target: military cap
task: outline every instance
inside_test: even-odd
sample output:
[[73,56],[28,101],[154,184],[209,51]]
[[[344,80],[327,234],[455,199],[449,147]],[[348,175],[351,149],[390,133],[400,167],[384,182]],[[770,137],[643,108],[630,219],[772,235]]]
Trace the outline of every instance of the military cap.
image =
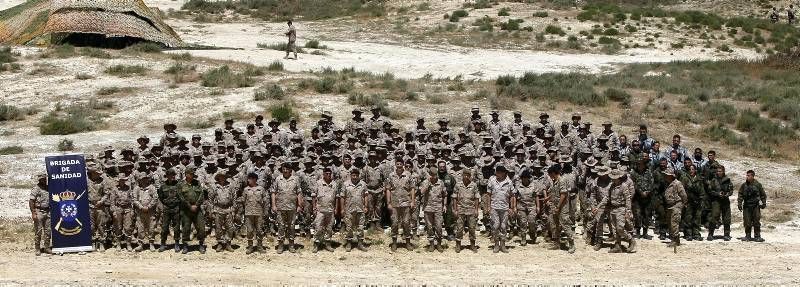
[[610,121],[606,121],[601,125],[606,126],[612,126],[612,123]]
[[542,112],[539,116],[540,120],[542,118],[549,118],[549,116],[546,112]]
[[531,169],[525,169],[523,170],[520,175],[521,178],[531,178],[532,174],[530,170]]
[[572,161],[572,160],[571,156],[567,155],[562,155],[560,158],[560,162],[563,163],[571,163]]
[[471,111],[473,112],[478,111],[480,110],[478,106],[477,105],[473,105],[475,106],[472,106]]
[[673,176],[674,178],[675,174],[672,168],[668,168],[661,172],[664,173],[662,174],[669,176]]
[[353,109],[351,113],[353,114],[357,114],[359,115],[363,113],[360,109]]
[[495,168],[496,172],[508,172],[508,171],[502,164],[498,164]]
[[519,111],[514,111],[513,113],[514,117],[521,117],[522,115],[523,114]]
[[584,162],[584,166],[585,165],[589,167],[594,167],[598,162],[594,157],[590,157]]
[[373,157],[373,156],[377,157],[377,152],[373,150],[374,151],[369,151],[368,155],[369,157]]
[[196,170],[194,166],[189,166],[187,167],[186,168],[184,172],[187,174],[191,174],[194,175]]
[[490,114],[493,115],[499,115],[499,112],[496,110],[492,110]]
[[581,149],[581,153],[586,154],[592,154],[593,152],[590,147],[585,147]]
[[575,114],[572,114],[571,118],[573,119],[577,119],[579,120],[581,119],[581,115],[577,113],[573,113]]
[[119,183],[123,183],[127,184],[128,180],[129,180],[128,176],[126,176],[123,174],[121,174],[117,179],[117,180]]
[[546,153],[553,152],[558,152],[558,148],[555,146],[551,146],[547,151]]
[[587,122],[583,122],[584,127],[587,128],[591,126],[592,125],[590,121],[589,123],[587,120]]
[[47,179],[47,175],[43,173],[39,173],[38,175],[37,173],[37,180]]
[[608,175],[609,174],[609,170],[608,167],[604,166],[597,166],[596,168],[595,166],[596,173],[600,176]]
[[561,127],[568,127],[569,125],[569,123],[565,121],[562,121],[561,123]]
[[520,148],[518,148],[517,150],[516,148],[515,154],[520,155],[520,154],[522,155],[526,154],[525,153],[524,149]]
[[622,171],[617,169],[615,169],[610,172],[609,177],[613,179],[617,179],[621,178],[625,176],[625,172]]
[[427,156],[426,154],[426,160],[430,161],[431,160],[435,160],[435,158],[432,154],[428,154]]
[[379,109],[381,109],[379,105],[374,105],[371,107],[371,111],[381,110]]
[[609,139],[607,135],[601,133],[600,136],[599,135],[597,139],[599,140],[606,141]]

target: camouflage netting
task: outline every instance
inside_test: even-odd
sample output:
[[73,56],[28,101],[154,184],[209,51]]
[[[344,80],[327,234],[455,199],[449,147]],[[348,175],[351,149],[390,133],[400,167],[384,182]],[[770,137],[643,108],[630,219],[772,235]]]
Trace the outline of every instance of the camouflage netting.
[[0,12],[0,43],[23,44],[43,44],[33,40],[46,38],[54,42],[74,34],[101,35],[108,39],[121,38],[133,38],[160,43],[168,47],[180,47],[185,45],[180,38],[170,27],[165,24],[158,14],[149,8],[140,0],[29,0],[25,4]]

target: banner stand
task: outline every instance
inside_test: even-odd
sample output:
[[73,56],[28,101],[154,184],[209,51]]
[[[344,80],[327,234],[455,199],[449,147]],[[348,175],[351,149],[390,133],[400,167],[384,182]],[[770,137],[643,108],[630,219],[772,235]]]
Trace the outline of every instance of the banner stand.
[[56,254],[93,251],[90,212],[88,197],[88,189],[85,159],[83,154],[65,154],[61,155],[44,157],[47,171],[48,185],[48,191],[50,195],[51,230],[52,236],[52,252]]

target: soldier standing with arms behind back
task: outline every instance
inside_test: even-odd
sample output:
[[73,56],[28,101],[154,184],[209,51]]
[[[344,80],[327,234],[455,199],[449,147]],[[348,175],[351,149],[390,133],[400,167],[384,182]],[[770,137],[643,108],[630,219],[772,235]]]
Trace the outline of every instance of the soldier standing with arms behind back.
[[[48,189],[46,174],[41,174],[37,176],[38,182],[36,187],[34,187],[30,194],[29,201],[29,208],[31,212],[31,216],[33,221],[34,231],[35,236],[34,240],[35,253],[38,257],[43,251],[46,255],[51,253],[50,245],[51,237],[50,196]],[[44,246],[42,249],[42,242]]]
[[501,251],[504,253],[508,253],[505,245],[506,235],[508,224],[509,210],[516,210],[516,204],[514,196],[515,193],[513,183],[507,176],[507,169],[503,166],[497,166],[494,176],[489,179],[487,187],[487,193],[490,194],[490,214],[492,226],[492,233],[494,245],[493,252],[497,253]]
[[731,239],[730,234],[731,214],[729,197],[733,194],[733,186],[730,179],[725,175],[725,166],[719,165],[716,170],[714,178],[710,180],[708,193],[711,206],[711,218],[709,223],[707,241],[713,241],[715,229],[719,227],[720,223],[723,225],[724,235],[723,240],[728,241]]
[[[739,210],[743,212],[743,223],[745,230],[745,236],[742,241],[747,241],[764,242],[764,239],[761,237],[760,210],[766,208],[766,204],[767,196],[761,184],[754,178],[755,174],[754,170],[748,170],[746,174],[746,180],[740,187],[737,200],[737,206]],[[755,237],[751,239],[751,229],[753,229]]]
[[294,59],[297,60],[298,58],[297,54],[296,41],[296,31],[292,21],[290,19],[287,23],[288,27],[288,31],[284,33],[288,38],[288,42],[286,48],[286,55],[283,59],[289,59],[289,53],[292,52],[294,53]]
[[293,175],[292,164],[284,163],[281,168],[281,175],[276,178],[271,189],[272,195],[272,212],[277,214],[278,240],[278,246],[276,252],[280,255],[284,250],[284,243],[288,238],[288,251],[294,254],[294,238],[295,232],[293,224],[296,214],[302,211],[302,206],[303,198],[300,187],[300,183],[297,177]]
[[676,176],[673,170],[668,169],[661,172],[665,175],[664,176],[667,187],[664,194],[667,212],[668,216],[670,236],[672,241],[668,246],[673,247],[680,246],[680,238],[679,233],[681,218],[681,214],[683,207],[687,204],[688,200],[683,184],[678,180],[675,179]]

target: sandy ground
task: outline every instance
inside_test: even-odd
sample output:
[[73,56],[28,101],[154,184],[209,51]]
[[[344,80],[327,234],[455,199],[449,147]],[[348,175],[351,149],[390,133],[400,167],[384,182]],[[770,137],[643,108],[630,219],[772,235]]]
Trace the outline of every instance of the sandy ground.
[[[729,55],[721,56],[698,47],[667,51],[655,49],[629,49],[624,53],[615,55],[597,54],[576,54],[546,51],[476,49],[455,46],[421,47],[410,43],[404,44],[334,41],[322,41],[329,48],[321,51],[327,55],[300,54],[300,60],[284,62],[286,69],[292,71],[319,70],[326,67],[337,69],[353,67],[359,70],[378,72],[393,72],[396,76],[404,78],[418,78],[428,74],[438,77],[454,77],[460,75],[466,79],[489,79],[508,74],[519,75],[528,71],[540,73],[553,72],[573,72],[596,73],[612,72],[619,64],[733,58],[759,58],[758,54],[750,50],[738,49]],[[189,50],[191,54],[215,59],[243,61],[260,65],[266,65],[284,56],[284,52],[257,48],[257,43],[285,43],[285,23],[242,23],[198,24],[186,21],[170,20],[169,24],[175,28],[186,42],[221,47],[237,48],[237,50]],[[299,47],[311,39],[316,39],[319,35],[304,36],[303,23],[297,25]],[[185,51],[174,51],[179,54]]]

